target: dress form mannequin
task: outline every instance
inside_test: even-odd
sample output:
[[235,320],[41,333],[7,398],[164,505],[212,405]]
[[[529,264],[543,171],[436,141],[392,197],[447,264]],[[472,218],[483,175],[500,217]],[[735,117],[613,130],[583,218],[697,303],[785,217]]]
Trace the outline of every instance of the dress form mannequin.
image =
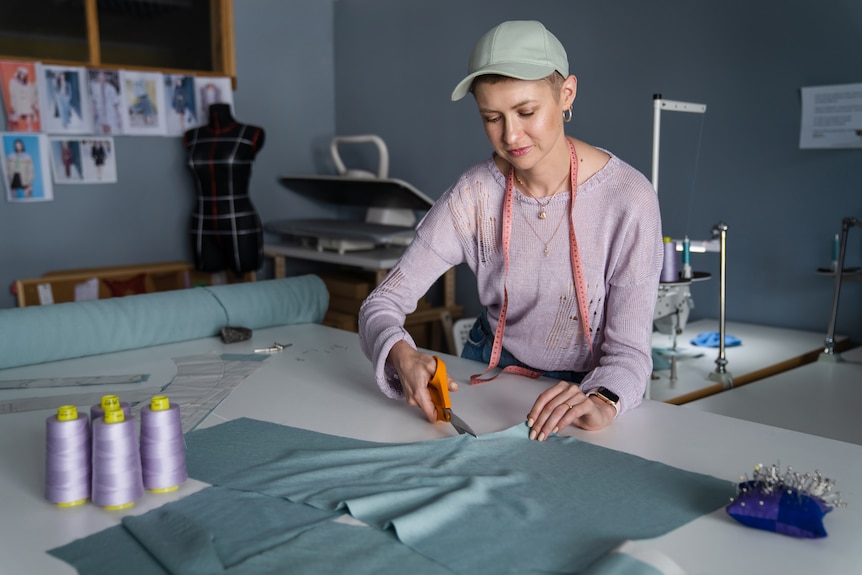
[[214,104],[209,107],[208,125],[185,131],[184,140],[190,169],[194,178],[196,189],[196,200],[191,219],[191,237],[196,269],[206,272],[234,271],[238,275],[259,270],[263,260],[263,233],[260,219],[249,197],[249,182],[255,157],[264,144],[265,135],[263,128],[239,123],[233,118],[228,104]]

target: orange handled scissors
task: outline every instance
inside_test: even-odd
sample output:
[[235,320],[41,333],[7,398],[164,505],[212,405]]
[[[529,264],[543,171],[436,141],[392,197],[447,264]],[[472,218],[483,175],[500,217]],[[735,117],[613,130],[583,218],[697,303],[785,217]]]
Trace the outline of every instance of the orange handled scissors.
[[476,437],[476,433],[465,422],[452,412],[448,386],[449,386],[445,363],[438,357],[434,356],[436,363],[436,368],[433,376],[428,385],[430,394],[437,411],[437,421],[446,421],[452,424],[459,434],[469,434]]

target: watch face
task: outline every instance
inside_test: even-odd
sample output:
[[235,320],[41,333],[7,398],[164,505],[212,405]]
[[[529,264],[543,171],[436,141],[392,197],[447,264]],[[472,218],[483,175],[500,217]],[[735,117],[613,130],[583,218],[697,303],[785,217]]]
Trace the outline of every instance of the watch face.
[[604,387],[597,388],[597,393],[602,395],[614,403],[618,403],[619,399],[618,395]]

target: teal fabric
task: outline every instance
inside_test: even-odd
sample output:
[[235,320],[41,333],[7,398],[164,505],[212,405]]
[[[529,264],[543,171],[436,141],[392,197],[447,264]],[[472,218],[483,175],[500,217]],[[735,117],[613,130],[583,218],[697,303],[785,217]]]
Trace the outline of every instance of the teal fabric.
[[612,553],[603,558],[584,572],[583,575],[663,575],[662,571],[638,559],[623,553]]
[[91,301],[67,303],[0,310],[0,339],[3,343],[3,352],[0,356],[0,369],[215,336],[227,325],[258,329],[277,325],[321,322],[328,307],[329,295],[324,282],[315,274],[280,279],[178,290]]
[[381,444],[322,434],[249,419],[242,419],[186,434],[188,475],[201,481],[304,503],[325,510],[347,509],[351,515],[382,530],[394,530],[399,540],[414,550],[457,573],[481,574],[528,573],[572,573],[581,572],[624,541],[656,537],[723,506],[735,492],[735,484],[572,439],[555,436],[544,442],[530,441],[526,425],[475,438],[465,435],[411,444]]
[[82,575],[281,575],[285,573],[348,573],[360,575],[414,574],[452,575],[451,571],[416,553],[399,542],[390,534],[368,527],[332,522],[340,514],[255,493],[244,492],[218,487],[211,487],[139,516],[126,516],[120,525],[48,551],[54,556],[70,564]]

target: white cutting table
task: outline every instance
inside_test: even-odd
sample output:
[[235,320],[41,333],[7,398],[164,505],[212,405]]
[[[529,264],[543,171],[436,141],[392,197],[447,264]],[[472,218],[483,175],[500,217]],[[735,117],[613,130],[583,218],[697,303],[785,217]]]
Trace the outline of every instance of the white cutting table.
[[[569,429],[562,432],[596,444],[733,481],[759,463],[779,463],[800,470],[818,470],[835,479],[850,507],[831,512],[825,520],[829,537],[819,540],[801,540],[747,528],[730,519],[722,508],[660,538],[646,542],[693,574],[764,573],[853,573],[862,565],[862,550],[857,541],[862,528],[862,446],[748,422],[655,401],[648,401],[598,433]],[[170,381],[176,372],[172,358],[215,351],[243,353],[278,342],[294,345],[270,357],[206,418],[204,427],[243,416],[324,432],[374,441],[422,441],[455,434],[449,424],[428,424],[416,409],[386,398],[377,390],[370,364],[360,352],[357,334],[317,325],[296,325],[257,330],[250,341],[227,345],[214,338],[0,371],[0,379],[149,373],[147,385],[156,389]],[[44,499],[44,427],[51,410],[0,415],[0,510],[0,552],[3,573],[73,574],[70,566],[46,554],[46,550],[117,524],[124,514],[139,514],[202,488],[203,484],[190,480],[171,495],[147,494],[130,509],[113,513],[88,504],[68,509],[57,508]],[[502,430],[523,421],[537,394],[553,382],[506,375],[477,387],[466,385],[452,397],[455,411],[479,433]],[[485,367],[474,362],[444,355],[451,376],[462,382]],[[17,390],[0,392],[0,400],[34,394],[57,394],[56,390]],[[108,391],[123,393],[125,388],[118,386]]]
[[[741,341],[741,345],[725,348],[727,363],[726,370],[731,374],[734,385],[747,383],[770,376],[814,360],[825,345],[825,333],[766,326],[741,322],[728,321],[725,328],[725,334],[734,336]],[[719,348],[695,346],[690,343],[699,334],[719,331],[718,319],[701,319],[689,323],[677,339],[676,380],[669,368],[655,369],[649,385],[648,398],[676,404],[683,404],[720,391],[723,384],[708,378],[716,371],[716,360],[719,354]],[[653,350],[666,350],[672,347],[672,336],[654,332],[652,338]],[[835,336],[836,343],[840,346],[847,345],[847,336]]]
[[685,404],[686,407],[777,427],[794,430],[862,445],[862,425],[859,420],[862,409],[862,346],[839,354],[843,362],[818,361],[727,391]]

